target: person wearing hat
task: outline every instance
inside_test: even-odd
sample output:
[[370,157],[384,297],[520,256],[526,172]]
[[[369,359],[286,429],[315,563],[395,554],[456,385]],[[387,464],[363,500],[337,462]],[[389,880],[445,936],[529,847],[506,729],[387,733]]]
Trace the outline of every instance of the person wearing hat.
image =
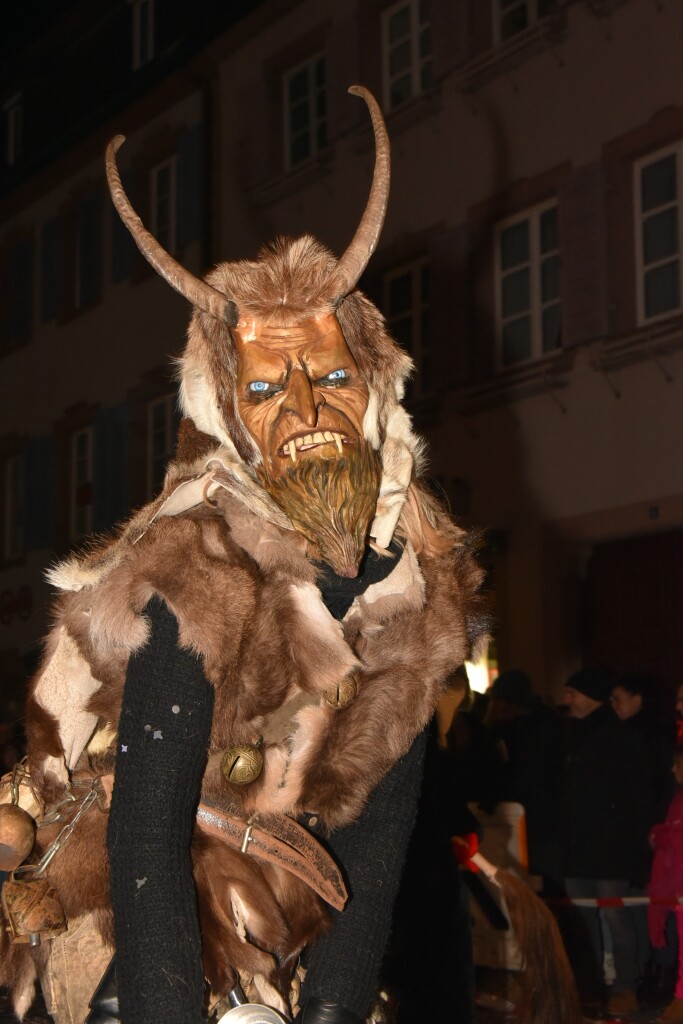
[[[654,770],[642,737],[636,731],[627,729],[612,712],[609,702],[613,681],[609,672],[601,667],[583,668],[570,677],[565,688],[565,700],[570,718],[564,758],[562,808],[562,850],[566,894],[571,898],[616,898],[628,896],[632,885],[643,886],[649,867],[648,831],[654,805]],[[619,1017],[637,1012],[636,984],[639,972],[636,935],[631,915],[626,907],[572,907],[569,936],[570,957],[576,972],[579,989],[586,1002],[603,1001],[604,993],[602,921],[610,939],[614,960],[615,978],[606,1006],[608,1015]]]
[[544,893],[557,895],[561,875],[559,862],[558,819],[561,790],[562,746],[562,721],[557,711],[544,704],[534,692],[530,676],[524,670],[513,668],[502,672],[488,689],[489,703],[486,722],[495,741],[503,763],[502,799],[517,802],[524,806],[530,871],[544,879]]

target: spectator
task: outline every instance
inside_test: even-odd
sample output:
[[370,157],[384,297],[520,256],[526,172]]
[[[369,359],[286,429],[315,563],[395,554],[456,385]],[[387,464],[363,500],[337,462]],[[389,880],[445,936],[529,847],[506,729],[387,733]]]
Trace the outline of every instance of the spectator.
[[525,810],[530,872],[543,876],[546,890],[556,889],[560,882],[559,819],[562,765],[562,721],[558,713],[543,704],[533,691],[530,677],[523,670],[511,669],[502,673],[488,690],[490,699],[487,723],[496,742],[504,764],[502,799],[520,802]]
[[[654,850],[654,855],[648,890],[650,896],[654,901],[648,908],[648,923],[652,945],[656,950],[666,947],[666,925],[670,909],[660,901],[670,901],[673,905],[683,894],[683,745],[674,751],[673,772],[678,788],[672,800],[665,821],[653,827],[650,833],[650,843]],[[658,1020],[662,1024],[683,1024],[683,906],[674,906],[678,937],[679,958],[678,975],[673,999]]]
[[[632,884],[643,886],[648,878],[649,858],[647,839],[654,798],[654,774],[643,738],[637,730],[624,728],[608,706],[613,680],[604,669],[586,668],[574,674],[565,685],[570,718],[563,776],[562,844],[567,895],[573,898],[588,897],[608,898],[628,896]],[[637,1012],[636,984],[639,973],[636,932],[628,908],[602,907],[602,920],[610,935],[616,975],[606,1011],[615,1016]],[[575,908],[569,937],[570,955],[584,1002],[601,1001],[604,995],[603,946],[599,911],[593,908]]]

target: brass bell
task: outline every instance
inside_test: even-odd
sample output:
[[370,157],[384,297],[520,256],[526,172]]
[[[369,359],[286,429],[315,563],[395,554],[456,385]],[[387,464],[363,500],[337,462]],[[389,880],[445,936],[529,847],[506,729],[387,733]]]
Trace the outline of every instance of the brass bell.
[[221,760],[221,769],[227,781],[237,785],[246,785],[256,780],[263,770],[264,760],[259,744],[244,744],[231,746],[225,750]]
[[356,696],[358,687],[355,679],[352,675],[348,675],[333,687],[325,691],[324,696],[327,703],[332,706],[338,708],[342,708],[348,705]]
[[0,870],[7,872],[12,871],[20,865],[32,851],[35,839],[35,823],[29,814],[16,804],[2,804],[0,808]]

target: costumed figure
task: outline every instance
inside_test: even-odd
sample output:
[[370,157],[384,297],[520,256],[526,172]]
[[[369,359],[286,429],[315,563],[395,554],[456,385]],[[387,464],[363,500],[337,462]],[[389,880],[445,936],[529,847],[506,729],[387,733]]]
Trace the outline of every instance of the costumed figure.
[[[389,144],[379,107],[365,88],[352,88],[368,104],[375,133],[376,164],[369,202],[349,249],[339,261],[312,237],[277,241],[252,262],[221,263],[202,280],[182,269],[145,229],[124,194],[114,158],[122,137],[107,148],[107,174],[114,204],[147,259],[194,307],[180,373],[183,421],[162,494],[108,539],[51,570],[50,579],[61,591],[42,663],[33,681],[27,707],[28,759],[3,788],[9,816],[22,804],[38,822],[35,850],[6,884],[3,899],[8,928],[0,941],[0,983],[11,986],[17,1014],[27,1012],[37,975],[57,1024],[92,1022],[195,1024],[245,998],[302,1021],[354,1024],[368,1012],[417,797],[424,732],[447,678],[484,638],[485,622],[477,594],[482,579],[466,535],[454,525],[418,480],[420,447],[400,402],[411,359],[389,337],[377,308],[355,288],[380,234],[389,192]],[[23,843],[5,844],[13,867],[25,856],[33,838],[31,821]],[[311,948],[302,989],[297,966],[304,949]]]

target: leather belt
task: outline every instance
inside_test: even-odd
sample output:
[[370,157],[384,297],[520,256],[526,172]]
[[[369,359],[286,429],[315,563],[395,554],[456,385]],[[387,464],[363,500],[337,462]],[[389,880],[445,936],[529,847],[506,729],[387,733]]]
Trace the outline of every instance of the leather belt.
[[197,812],[197,823],[203,831],[221,838],[234,848],[259,860],[278,865],[303,881],[335,909],[343,910],[347,897],[347,892],[339,869],[330,855],[310,833],[293,819],[281,814],[257,814],[247,821],[201,803]]
[[[247,821],[200,802],[196,816],[197,825],[204,831],[221,839],[233,848],[260,860],[280,866],[304,882],[335,909],[342,911],[348,896],[340,870],[331,856],[306,829],[293,819],[285,815],[274,813],[254,815]],[[101,783],[106,795],[106,806],[110,803],[114,777],[110,774],[101,777]]]

